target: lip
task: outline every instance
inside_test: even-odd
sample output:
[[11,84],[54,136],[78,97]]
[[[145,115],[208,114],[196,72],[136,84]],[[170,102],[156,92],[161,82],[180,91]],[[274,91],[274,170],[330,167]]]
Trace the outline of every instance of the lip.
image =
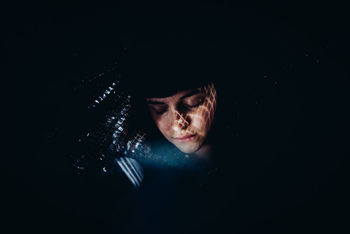
[[175,137],[174,139],[180,141],[189,141],[193,140],[196,135],[197,134],[191,134],[187,135],[179,137]]

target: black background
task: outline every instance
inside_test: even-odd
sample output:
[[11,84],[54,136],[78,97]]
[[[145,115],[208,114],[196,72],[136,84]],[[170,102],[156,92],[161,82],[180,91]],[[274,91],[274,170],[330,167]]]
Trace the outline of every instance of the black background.
[[[43,232],[99,232],[104,223],[97,217],[85,217],[75,204],[80,193],[93,191],[77,191],[76,182],[69,169],[69,160],[57,152],[63,152],[56,140],[64,136],[66,129],[74,127],[74,95],[72,90],[93,74],[99,72],[117,60],[125,45],[123,38],[126,34],[140,36],[150,34],[149,24],[157,22],[158,28],[167,27],[168,21],[163,19],[172,19],[172,24],[182,25],[186,19],[205,19],[202,28],[214,21],[213,26],[233,38],[238,30],[244,49],[236,60],[245,62],[240,67],[242,77],[254,76],[249,80],[241,81],[245,88],[231,104],[241,112],[233,117],[238,122],[234,135],[245,142],[253,155],[264,155],[266,168],[272,167],[287,171],[302,170],[300,174],[291,174],[289,180],[301,181],[305,177],[306,182],[299,187],[297,200],[286,213],[281,212],[281,218],[266,218],[266,223],[278,222],[280,232],[338,232],[347,230],[348,212],[347,174],[348,152],[348,78],[349,32],[347,6],[330,1],[321,3],[314,1],[299,3],[292,1],[254,3],[242,6],[225,1],[213,3],[208,1],[194,4],[160,3],[137,5],[122,3],[113,6],[83,2],[66,4],[60,3],[15,3],[3,8],[2,47],[5,56],[2,80],[4,113],[3,132],[5,136],[4,170],[5,182],[2,189],[6,226],[16,232],[22,230]],[[230,31],[233,26],[241,29]],[[278,174],[269,176],[278,178]]]

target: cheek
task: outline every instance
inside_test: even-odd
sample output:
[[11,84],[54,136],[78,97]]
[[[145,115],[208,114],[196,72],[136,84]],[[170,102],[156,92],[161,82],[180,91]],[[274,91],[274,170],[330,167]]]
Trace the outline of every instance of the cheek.
[[205,137],[208,130],[209,126],[206,120],[205,116],[197,114],[195,114],[192,116],[191,127],[200,137]]
[[191,114],[191,119],[192,119],[191,123],[191,127],[196,130],[197,133],[205,137],[210,128],[213,120],[214,112],[215,111],[210,110],[205,106],[201,106],[195,112]]
[[155,123],[160,132],[165,136],[169,135],[170,133],[170,127],[169,127],[170,125],[168,120],[166,119],[168,118],[157,117],[153,117]]
[[193,114],[191,119],[192,119],[191,123],[192,127],[198,130],[203,130],[201,129],[205,128],[205,121],[203,117],[203,116],[197,114]]

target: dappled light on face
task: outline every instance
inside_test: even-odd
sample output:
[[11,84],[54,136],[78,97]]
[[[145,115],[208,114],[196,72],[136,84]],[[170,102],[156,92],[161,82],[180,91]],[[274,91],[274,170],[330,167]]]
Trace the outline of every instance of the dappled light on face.
[[179,132],[177,131],[182,131],[183,129],[187,129],[187,128],[190,124],[190,120],[188,115],[185,116],[185,117],[177,111],[175,113],[176,118],[175,116],[175,119],[173,129],[174,131]]
[[207,136],[212,124],[216,107],[216,90],[213,84],[210,84],[199,88],[181,91],[171,96],[160,98],[148,98],[147,101],[152,117],[158,129],[167,140],[174,145],[184,153],[192,153],[197,151],[203,144]]
[[[200,89],[205,94],[205,98],[202,104],[197,108],[193,111],[186,113],[185,118],[180,114],[178,115],[182,116],[178,119],[176,119],[176,123],[174,127],[177,131],[178,130],[184,129],[184,134],[189,134],[193,132],[192,130],[194,127],[197,131],[197,134],[201,134],[203,138],[211,126],[212,121],[213,122],[216,105],[216,91],[214,86],[215,85],[211,84]],[[186,126],[188,128],[182,128]],[[190,124],[189,121],[187,121],[190,120]]]
[[201,93],[203,93],[204,99],[202,103],[197,107],[185,113],[181,113],[176,110],[174,121],[172,126],[172,130],[174,131],[173,135],[178,136],[188,136],[195,135],[195,140],[192,142],[176,142],[174,143],[181,151],[187,151],[183,149],[189,149],[198,150],[203,143],[211,127],[214,117],[216,106],[216,91],[214,86],[215,85],[211,84],[201,88]]

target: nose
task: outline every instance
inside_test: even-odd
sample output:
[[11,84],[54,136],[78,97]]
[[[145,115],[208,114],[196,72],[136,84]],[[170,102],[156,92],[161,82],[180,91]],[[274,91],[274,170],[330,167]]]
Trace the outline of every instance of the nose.
[[188,116],[187,115],[183,116],[183,114],[182,114],[177,111],[175,111],[174,130],[175,128],[175,130],[180,129],[182,130],[185,129],[189,126],[190,123],[190,120]]

